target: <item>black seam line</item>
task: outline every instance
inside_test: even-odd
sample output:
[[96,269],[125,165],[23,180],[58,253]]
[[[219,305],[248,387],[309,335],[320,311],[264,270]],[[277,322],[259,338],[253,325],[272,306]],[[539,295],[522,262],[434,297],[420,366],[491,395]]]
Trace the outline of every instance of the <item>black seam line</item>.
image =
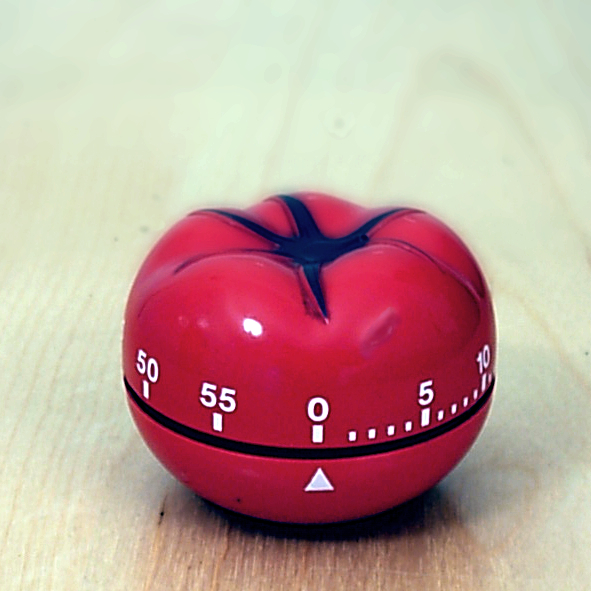
[[487,390],[476,403],[467,410],[456,417],[440,425],[406,437],[390,441],[373,444],[340,448],[293,448],[262,445],[228,439],[200,431],[180,423],[156,410],[146,403],[134,390],[124,376],[124,383],[131,400],[147,415],[162,426],[176,433],[194,441],[225,450],[250,455],[277,458],[313,460],[349,458],[386,453],[405,448],[425,442],[447,433],[473,417],[486,405],[492,394],[495,383],[494,377]]

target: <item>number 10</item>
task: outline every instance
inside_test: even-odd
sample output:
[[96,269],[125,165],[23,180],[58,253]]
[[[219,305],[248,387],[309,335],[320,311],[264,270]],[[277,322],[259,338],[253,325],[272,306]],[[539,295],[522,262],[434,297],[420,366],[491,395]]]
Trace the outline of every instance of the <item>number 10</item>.
[[485,370],[489,367],[491,360],[491,354],[489,345],[487,343],[483,348],[478,354],[476,358],[478,365],[480,374],[483,374]]

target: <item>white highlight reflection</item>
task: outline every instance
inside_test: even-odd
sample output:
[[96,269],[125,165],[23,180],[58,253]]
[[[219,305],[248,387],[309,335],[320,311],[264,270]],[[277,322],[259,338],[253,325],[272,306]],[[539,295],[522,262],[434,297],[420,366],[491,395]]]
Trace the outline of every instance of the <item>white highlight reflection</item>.
[[250,334],[255,337],[261,336],[263,331],[263,327],[261,323],[254,319],[250,318],[245,318],[243,321],[243,328],[245,332]]

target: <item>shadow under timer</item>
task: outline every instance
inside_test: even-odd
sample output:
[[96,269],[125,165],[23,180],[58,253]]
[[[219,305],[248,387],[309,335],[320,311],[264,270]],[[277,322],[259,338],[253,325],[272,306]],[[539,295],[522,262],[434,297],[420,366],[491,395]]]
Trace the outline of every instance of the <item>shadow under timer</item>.
[[370,516],[409,500],[435,485],[461,460],[479,434],[490,407],[495,380],[495,323],[490,293],[476,261],[461,240],[441,222],[421,210],[399,207],[369,209],[317,192],[273,196],[243,211],[229,208],[195,210],[171,228],[152,249],[135,277],[126,308],[123,341],[123,370],[129,408],[140,433],[153,453],[173,475],[205,499],[231,510],[259,518],[290,523],[328,523]]

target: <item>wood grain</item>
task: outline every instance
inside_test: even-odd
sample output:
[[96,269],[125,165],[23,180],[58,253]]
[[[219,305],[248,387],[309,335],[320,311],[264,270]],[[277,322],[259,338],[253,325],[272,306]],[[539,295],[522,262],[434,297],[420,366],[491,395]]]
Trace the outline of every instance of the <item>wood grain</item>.
[[[573,1],[489,2],[268,2],[229,0],[217,2],[46,2],[3,2],[0,8],[0,437],[0,580],[4,590],[162,589],[535,590],[591,588],[591,196],[591,49],[588,4]],[[270,193],[305,187],[324,190],[370,204],[417,203],[453,225],[475,251],[491,283],[497,311],[500,346],[496,402],[484,433],[463,463],[434,490],[384,515],[361,522],[322,528],[289,528],[230,515],[196,498],[166,473],[144,447],[128,415],[121,383],[120,337],[124,303],[134,274],[146,251],[167,226],[193,208],[214,204],[242,206]]]

